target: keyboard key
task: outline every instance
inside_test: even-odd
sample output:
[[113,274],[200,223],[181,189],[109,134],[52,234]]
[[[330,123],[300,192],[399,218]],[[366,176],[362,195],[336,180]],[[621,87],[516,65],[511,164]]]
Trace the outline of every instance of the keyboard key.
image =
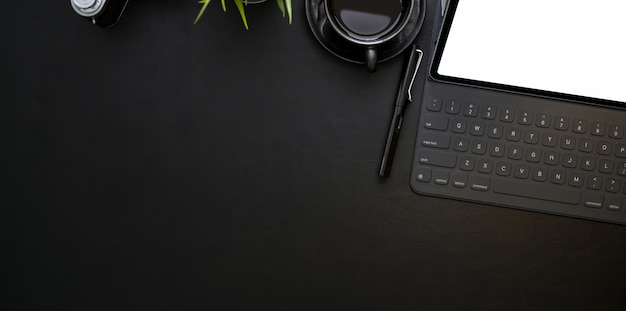
[[537,184],[519,181],[504,179],[499,179],[493,183],[493,191],[497,193],[544,200],[564,203],[569,204],[579,204],[581,195],[579,190],[568,189],[564,187],[552,186],[544,184]]
[[448,127],[448,119],[446,116],[437,114],[426,114],[424,117],[424,127],[430,129],[445,131]]
[[476,190],[482,191],[486,191],[490,189],[490,186],[491,182],[490,178],[485,176],[474,175],[470,177],[470,188]]
[[493,157],[504,157],[505,147],[502,143],[495,142],[493,142],[489,144],[489,155]]
[[492,105],[488,105],[482,110],[481,117],[484,119],[491,120],[495,119],[496,113],[496,107]]
[[544,162],[545,164],[554,166],[559,164],[559,153],[556,152],[552,150],[547,150],[549,151],[544,152]]
[[500,176],[508,176],[510,175],[512,170],[512,166],[511,163],[501,161],[496,163],[496,174]]
[[483,135],[485,130],[484,128],[485,126],[483,122],[478,121],[474,121],[470,123],[470,128],[469,133],[474,136],[481,136]]
[[569,125],[569,119],[566,117],[560,116],[558,116],[554,118],[554,129],[562,131],[566,131],[568,129]]
[[512,122],[513,122],[515,114],[514,110],[509,108],[505,108],[501,110],[500,115],[500,121],[509,123]]
[[466,132],[467,128],[467,121],[462,119],[456,119],[452,120],[452,130],[454,133],[458,133],[461,134]]
[[602,208],[604,199],[604,197],[602,194],[594,193],[587,193],[584,198],[583,203],[585,206],[593,208]]
[[460,159],[459,166],[461,170],[472,171],[474,168],[475,164],[475,160],[473,157],[467,156],[462,156]]
[[533,116],[533,115],[531,112],[523,111],[518,114],[518,123],[521,125],[528,125],[532,124]]
[[474,117],[477,116],[478,112],[478,107],[476,104],[472,103],[465,103],[463,113],[463,115],[470,117]]
[[618,144],[617,143],[615,153],[617,157],[624,158],[626,158],[626,144],[622,143]]
[[602,178],[596,175],[591,175],[586,178],[587,180],[587,188],[591,189],[592,190],[598,190],[602,188]]
[[583,138],[579,140],[578,147],[579,151],[589,153],[593,151],[594,141],[590,139],[586,138]]
[[457,157],[455,154],[443,152],[427,149],[421,149],[418,151],[419,157],[419,163],[431,165],[436,166],[452,168],[456,166]]
[[626,162],[619,162],[617,166],[617,174],[620,176],[626,176]]
[[476,139],[474,140],[472,140],[471,147],[471,149],[472,153],[477,154],[485,154],[486,152],[487,146],[486,148],[486,143],[484,140]]
[[557,185],[562,185],[565,183],[566,179],[566,173],[560,170],[552,170],[550,174],[550,182]]
[[576,133],[585,133],[587,130],[587,121],[579,119],[576,119],[572,121],[572,130]]
[[505,136],[506,140],[512,141],[515,142],[520,141],[521,135],[521,131],[517,128],[512,127],[508,127],[505,131]]
[[623,201],[618,197],[608,197],[606,200],[606,208],[612,211],[620,211],[623,207]]
[[531,175],[533,180],[542,182],[546,181],[548,176],[547,169],[543,167],[533,167],[531,171]]
[[447,185],[449,182],[449,171],[439,170],[435,170],[433,173],[433,179],[435,183],[435,184],[442,185]]
[[493,169],[493,164],[492,160],[482,158],[478,160],[478,172],[482,173],[487,174],[491,173]]
[[622,125],[610,124],[608,130],[608,136],[612,138],[619,139],[621,139],[623,136],[624,138],[624,126]]
[[536,126],[542,128],[546,128],[550,127],[551,123],[551,117],[547,114],[543,113],[539,113],[536,118]]
[[425,132],[424,134],[423,132],[421,144],[424,146],[432,147],[436,148],[445,149],[449,148],[450,145],[451,137],[447,135],[429,132]]
[[570,173],[568,177],[568,183],[570,186],[579,188],[583,186],[584,184],[584,177],[582,174],[578,173]]
[[445,112],[449,114],[458,114],[460,111],[460,104],[456,100],[450,99],[445,101],[444,106]]
[[518,160],[522,159],[523,153],[523,148],[519,146],[515,145],[512,145],[508,147],[507,153],[507,157],[510,159],[514,160]]
[[453,149],[456,151],[464,152],[468,150],[469,146],[469,139],[465,137],[461,137],[457,136],[454,138],[453,145]]
[[564,154],[562,160],[561,160],[563,167],[570,168],[575,168],[577,165],[578,159],[576,155],[572,154]]
[[541,152],[539,149],[535,148],[528,148],[527,151],[526,155],[526,159],[528,162],[535,163],[539,163],[541,160]]
[[613,172],[614,164],[612,160],[608,159],[600,159],[598,162],[598,169],[600,173],[609,174],[610,174]]
[[599,142],[596,149],[596,152],[601,155],[608,155],[612,154],[613,144],[610,142]]
[[554,147],[557,145],[558,137],[555,133],[544,133],[542,136],[542,144],[545,146],[550,147]]
[[581,160],[580,166],[582,170],[589,171],[594,171],[596,166],[596,159],[591,157],[582,157]]
[[602,122],[592,122],[590,128],[590,133],[595,136],[604,136],[606,132],[606,124]]
[[489,138],[498,139],[500,139],[503,135],[503,127],[497,124],[489,124],[487,130],[487,134]]
[[605,190],[608,192],[614,193],[618,193],[622,188],[622,181],[618,179],[614,178],[608,178],[606,181]]
[[540,136],[538,131],[530,129],[526,129],[528,130],[524,130],[524,142],[528,144],[537,144],[539,140],[539,136]]
[[514,166],[514,177],[518,178],[519,179],[527,179],[529,176],[529,167],[526,165],[522,164],[518,164]]
[[576,141],[574,137],[569,135],[564,135],[566,136],[562,136],[560,140],[560,147],[563,149],[570,150],[574,150],[576,145]]
[[431,169],[426,167],[420,166],[415,169],[415,175],[414,175],[417,181],[424,182],[429,182],[431,178]]
[[430,97],[426,102],[426,109],[430,111],[439,112],[441,109],[442,103],[440,98],[436,98]]
[[454,187],[463,188],[467,187],[468,175],[463,173],[457,172],[453,172],[451,178],[451,183]]

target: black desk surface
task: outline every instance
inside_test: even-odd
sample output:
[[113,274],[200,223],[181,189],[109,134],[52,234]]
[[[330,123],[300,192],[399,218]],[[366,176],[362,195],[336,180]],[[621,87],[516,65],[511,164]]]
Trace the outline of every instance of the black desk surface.
[[[609,224],[415,195],[408,186],[416,128],[417,107],[409,107],[390,179],[378,180],[377,172],[402,63],[401,57],[382,64],[370,75],[364,67],[341,61],[324,50],[315,40],[307,25],[303,1],[294,1],[294,22],[290,27],[272,2],[248,8],[251,31],[245,31],[232,3],[224,14],[215,0],[198,26],[191,24],[199,7],[196,1],[132,0],[119,25],[112,29],[101,29],[78,17],[65,1],[14,1],[2,19],[2,123],[7,126],[2,144],[5,156],[3,213],[5,277],[11,309],[58,308],[66,310],[161,309],[177,310],[346,309],[404,310],[409,309],[626,309],[626,227]],[[436,1],[429,1],[427,20],[417,42],[425,46],[430,39]]]

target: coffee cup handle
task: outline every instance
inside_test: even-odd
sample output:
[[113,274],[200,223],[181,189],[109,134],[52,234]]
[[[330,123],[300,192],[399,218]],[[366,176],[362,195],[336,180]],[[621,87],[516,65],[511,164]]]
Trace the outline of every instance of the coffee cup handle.
[[366,48],[365,53],[366,64],[368,69],[368,71],[372,72],[376,71],[376,68],[378,59],[377,54],[377,50],[375,46],[370,46]]

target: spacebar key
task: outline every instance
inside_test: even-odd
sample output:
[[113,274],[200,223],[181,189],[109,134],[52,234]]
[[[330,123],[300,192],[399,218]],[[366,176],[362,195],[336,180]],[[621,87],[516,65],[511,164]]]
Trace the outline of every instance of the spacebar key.
[[420,149],[418,153],[419,155],[419,163],[424,164],[438,166],[442,167],[453,168],[456,166],[457,158],[454,154],[436,151],[425,149]]
[[581,195],[579,191],[560,188],[547,185],[540,185],[503,179],[499,179],[493,183],[493,191],[502,194],[506,194],[524,197],[571,204],[579,204]]

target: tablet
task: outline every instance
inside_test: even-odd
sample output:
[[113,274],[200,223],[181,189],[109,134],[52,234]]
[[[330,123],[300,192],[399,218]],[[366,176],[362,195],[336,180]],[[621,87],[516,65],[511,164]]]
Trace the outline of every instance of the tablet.
[[439,81],[561,98],[589,103],[606,104],[626,109],[626,0],[596,0],[592,1],[572,0],[451,0],[446,15],[430,69],[430,77]]

